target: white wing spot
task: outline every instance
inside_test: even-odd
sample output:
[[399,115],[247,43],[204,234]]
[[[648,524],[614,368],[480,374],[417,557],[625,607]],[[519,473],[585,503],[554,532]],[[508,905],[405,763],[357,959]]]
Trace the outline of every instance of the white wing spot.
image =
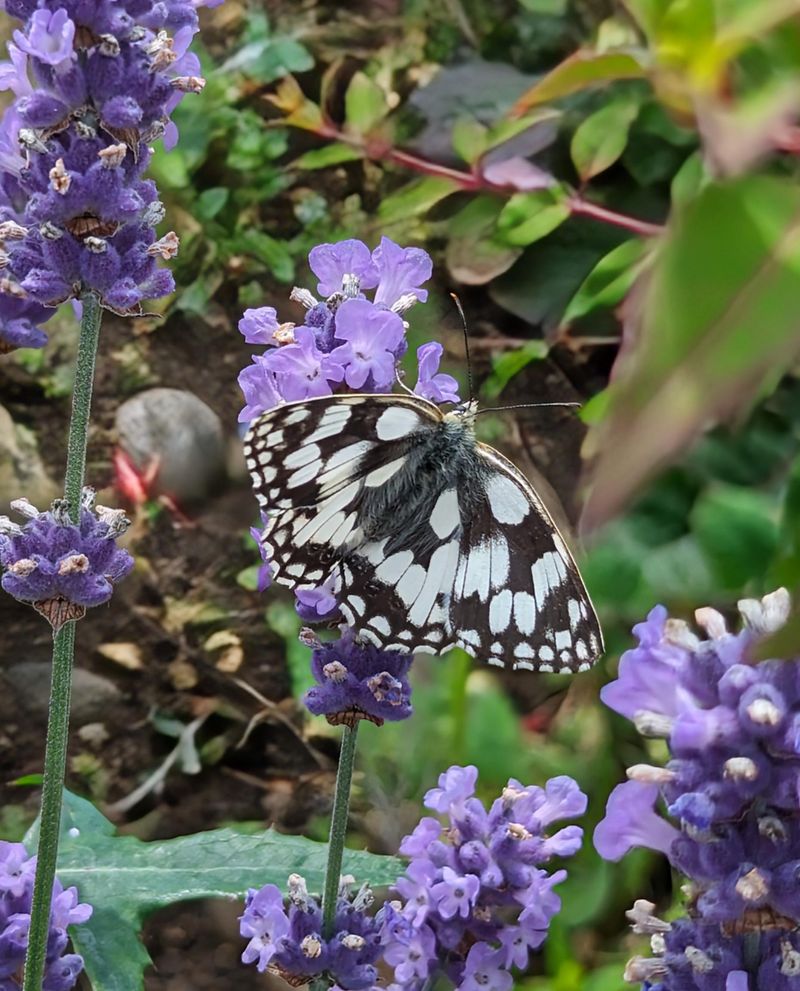
[[490,545],[486,543],[472,548],[467,561],[463,589],[463,596],[467,597],[473,593],[477,594],[481,602],[486,602],[489,594],[490,578]]
[[486,487],[492,513],[495,518],[499,523],[512,524],[520,524],[530,512],[530,501],[522,490],[511,478],[504,474],[497,472],[490,476]]
[[492,597],[489,612],[489,624],[491,632],[495,634],[501,633],[507,630],[510,623],[513,600],[513,593],[507,588]]
[[534,598],[530,593],[523,591],[519,591],[514,594],[514,605],[513,607],[515,623],[520,633],[525,636],[529,636],[533,633],[536,622],[536,604]]
[[403,467],[406,459],[397,459],[389,463],[373,470],[366,475],[364,481],[366,486],[371,487],[376,487],[383,484]]
[[520,642],[516,647],[514,651],[515,658],[534,659],[535,653],[531,645],[526,642]]
[[566,569],[564,561],[556,552],[546,552],[533,565],[531,570],[535,596],[538,609],[542,610],[549,593],[559,587],[566,576]]
[[283,460],[283,466],[288,469],[293,469],[301,467],[320,458],[321,452],[319,447],[316,444],[308,443],[303,446],[287,454]]
[[406,571],[396,586],[396,592],[404,603],[407,606],[415,602],[425,581],[427,572],[423,567],[417,564],[413,564]]
[[391,555],[383,561],[377,568],[375,574],[376,578],[388,585],[395,585],[401,578],[407,569],[414,561],[414,556],[411,551],[405,550]]
[[311,415],[311,411],[305,407],[299,407],[288,414],[284,419],[284,424],[287,426],[291,426],[301,422],[308,418]]
[[382,616],[374,616],[369,619],[370,625],[381,634],[385,636],[391,636],[391,628],[387,619]]
[[283,430],[276,430],[269,434],[265,441],[265,446],[268,448],[273,448],[283,443],[284,439],[284,435]]
[[434,506],[429,522],[436,536],[442,539],[449,537],[460,523],[460,519],[457,489],[452,488],[446,490],[440,494]]
[[354,611],[361,615],[365,612],[366,606],[364,599],[356,595],[348,595],[347,600]]
[[580,600],[570,599],[568,603],[568,610],[570,625],[573,630],[578,626],[581,619],[581,605]]
[[588,660],[589,654],[585,643],[581,638],[574,643],[575,654],[580,661]]
[[510,569],[510,560],[508,543],[502,534],[496,534],[492,536],[490,547],[491,557],[491,586],[493,590],[502,589],[507,586]]
[[555,654],[552,648],[547,645],[543,645],[545,646],[540,647],[538,652],[540,660],[548,662],[555,659]]
[[294,488],[307,483],[317,477],[321,468],[321,462],[317,459],[303,466],[289,476],[287,480],[287,487]]
[[559,651],[565,650],[571,647],[572,643],[571,635],[569,630],[563,630],[555,632],[555,648]]
[[381,414],[376,423],[376,433],[379,439],[385,441],[398,439],[406,436],[419,428],[420,418],[414,411],[401,406],[390,406]]

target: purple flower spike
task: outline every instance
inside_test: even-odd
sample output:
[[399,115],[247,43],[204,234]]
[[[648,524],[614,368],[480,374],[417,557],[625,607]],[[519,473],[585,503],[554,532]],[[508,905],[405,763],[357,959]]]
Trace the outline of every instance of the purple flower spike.
[[292,874],[288,881],[290,905],[285,909],[279,888],[268,884],[258,891],[250,889],[240,923],[240,934],[250,940],[242,955],[243,963],[256,962],[258,971],[267,970],[282,977],[294,986],[308,983],[325,973],[344,991],[365,991],[376,983],[378,974],[375,964],[381,952],[381,935],[386,913],[382,911],[371,917],[366,911],[373,901],[372,893],[366,885],[351,896],[349,880],[343,877],[338,896],[331,939],[322,936],[322,912],[317,900],[309,895],[304,878]]
[[418,301],[425,302],[428,294],[426,290],[419,288],[420,284],[430,280],[432,273],[432,261],[428,253],[418,247],[402,248],[385,235],[371,256],[379,274],[379,279],[375,295],[375,303],[391,308],[405,296],[415,296]]
[[460,403],[458,392],[458,383],[451,375],[438,371],[443,351],[442,345],[437,342],[430,342],[420,346],[417,350],[418,366],[419,370],[417,383],[414,389],[415,393],[435,403]]
[[[6,274],[0,291],[49,307],[93,292],[103,306],[123,314],[139,314],[145,300],[169,294],[174,288],[172,276],[157,263],[175,257],[179,241],[173,232],[157,238],[156,228],[165,215],[153,182],[141,178],[150,160],[152,144],[165,134],[175,134],[169,117],[185,92],[200,92],[199,60],[187,49],[199,26],[195,3],[190,0],[99,2],[8,0],[5,12],[24,21],[8,46],[10,63],[0,67],[0,88],[10,89],[17,99],[4,115],[0,138],[0,216],[0,237]],[[12,346],[42,346],[41,334],[23,334],[17,325],[1,339]],[[20,154],[19,135],[23,135],[24,157]],[[7,222],[18,225],[12,234]]]
[[[595,847],[607,859],[618,859],[633,845],[649,846],[665,853],[675,869],[690,879],[692,915],[667,923],[655,916],[653,904],[638,900],[628,914],[636,932],[651,934],[654,957],[630,960],[625,976],[655,991],[750,991],[750,984],[789,991],[800,975],[800,895],[800,794],[797,787],[797,728],[800,724],[800,661],[796,659],[755,661],[754,641],[783,627],[790,613],[789,593],[781,589],[759,600],[742,600],[738,605],[745,624],[741,633],[729,633],[722,616],[712,609],[700,609],[694,614],[708,636],[702,639],[658,607],[636,631],[641,645],[623,656],[618,678],[603,694],[608,705],[632,719],[643,734],[665,737],[672,758],[664,768],[641,764],[628,769],[630,781],[614,789],[605,816],[595,832]],[[652,811],[657,800],[664,804],[680,831]]]
[[354,389],[369,389],[380,392],[391,388],[395,377],[395,366],[397,353],[404,341],[404,329],[402,320],[396,313],[378,308],[365,299],[350,299],[341,304],[336,313],[335,339],[345,342],[331,352],[330,357],[344,368],[344,377],[347,385]]
[[[23,844],[0,842],[0,951],[0,964],[3,988],[12,991],[20,987],[18,977],[22,972],[27,947],[36,857],[29,857]],[[79,902],[76,887],[64,889],[57,878],[54,882],[43,986],[44,991],[69,991],[74,987],[83,968],[83,958],[76,954],[64,954],[68,941],[67,926],[83,924],[92,916],[92,906]]]
[[309,255],[309,265],[318,279],[317,291],[324,297],[329,297],[342,291],[345,277],[350,276],[356,279],[361,290],[375,287],[378,283],[378,270],[366,245],[359,240],[350,239],[335,243],[319,245],[312,249]]
[[585,798],[571,779],[555,778],[544,789],[524,786],[512,779],[488,812],[475,795],[477,768],[453,766],[439,776],[439,786],[426,794],[425,804],[448,818],[444,826],[434,818],[426,816],[400,846],[401,853],[412,858],[405,875],[394,887],[403,900],[386,922],[386,962],[395,968],[395,981],[406,991],[421,991],[423,984],[445,978],[456,987],[510,989],[512,982],[511,967],[527,968],[530,951],[540,946],[561,903],[552,889],[567,876],[564,870],[549,874],[540,867],[554,852],[569,855],[575,851],[580,830],[569,826],[570,843],[559,843],[558,834],[547,836],[535,810],[551,803],[545,819],[568,815],[585,805]]
[[318,644],[312,655],[312,672],[317,684],[306,693],[303,702],[313,715],[324,715],[332,725],[351,724],[360,719],[366,719],[378,725],[386,720],[398,721],[409,717],[412,712],[408,674],[413,655],[393,651],[382,651],[369,644],[357,642],[350,631],[346,630],[338,641]]
[[31,603],[57,629],[67,621],[81,618],[88,607],[108,602],[115,584],[129,573],[133,566],[133,559],[128,552],[117,547],[116,540],[127,529],[129,522],[122,511],[98,507],[94,510],[94,490],[84,488],[79,525],[71,523],[64,500],[56,500],[49,512],[41,513],[24,498],[13,502],[11,507],[29,520],[23,527],[6,517],[0,517],[0,564],[3,568],[2,585],[4,590],[20,601]]

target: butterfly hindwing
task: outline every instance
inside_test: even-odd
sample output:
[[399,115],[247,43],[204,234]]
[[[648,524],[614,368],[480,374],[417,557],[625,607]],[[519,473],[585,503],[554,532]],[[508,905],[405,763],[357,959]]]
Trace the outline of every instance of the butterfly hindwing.
[[245,454],[259,501],[268,518],[262,538],[276,580],[291,587],[314,586],[330,576],[343,616],[358,634],[382,649],[442,653],[456,646],[491,663],[532,670],[569,671],[587,669],[602,650],[600,629],[579,572],[557,528],[526,478],[495,449],[475,442],[461,415],[443,416],[436,406],[416,397],[392,395],[327,396],[276,407],[253,424],[245,440]]

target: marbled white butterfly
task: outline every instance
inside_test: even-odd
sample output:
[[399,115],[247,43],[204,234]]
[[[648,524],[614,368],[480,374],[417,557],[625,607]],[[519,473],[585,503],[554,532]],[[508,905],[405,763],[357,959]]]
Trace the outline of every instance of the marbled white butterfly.
[[261,537],[274,579],[290,587],[315,586],[330,578],[344,617],[360,636],[383,649],[442,653],[458,645],[476,658],[518,669],[567,672],[588,669],[603,650],[600,626],[578,570],[560,533],[528,481],[507,458],[475,439],[473,425],[478,405],[472,401],[447,413],[417,395],[362,395],[315,397],[275,407],[254,420],[245,438],[245,455],[257,498],[268,520]]

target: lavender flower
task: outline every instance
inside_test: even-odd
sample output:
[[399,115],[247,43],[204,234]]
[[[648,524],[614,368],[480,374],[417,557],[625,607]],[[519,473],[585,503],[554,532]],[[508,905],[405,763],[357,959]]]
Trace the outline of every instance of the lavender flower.
[[[8,45],[10,61],[0,68],[0,87],[12,90],[16,97],[1,126],[0,163],[5,171],[0,216],[19,225],[14,239],[4,236],[3,260],[9,274],[0,290],[47,307],[91,291],[105,307],[121,313],[139,313],[143,300],[170,293],[175,286],[171,274],[156,263],[174,256],[179,244],[173,232],[158,239],[154,231],[164,214],[154,183],[141,177],[151,158],[150,143],[162,136],[169,147],[177,137],[169,116],[184,93],[202,90],[198,59],[187,49],[198,26],[197,9],[203,1],[127,2],[64,0],[44,5],[35,0],[8,0],[5,11],[25,22]],[[19,325],[8,331],[0,319],[0,333],[10,346],[43,346],[43,332],[21,334]]]
[[583,814],[587,800],[574,781],[566,776],[552,779],[542,788],[522,785],[513,778],[489,810],[474,796],[477,768],[453,766],[439,777],[439,786],[425,794],[425,806],[448,817],[445,827],[436,819],[426,816],[400,846],[401,853],[412,858],[405,875],[394,887],[402,899],[384,919],[385,960],[394,968],[395,988],[414,991],[443,977],[462,991],[507,991],[512,985],[511,967],[526,968],[530,951],[540,946],[561,903],[552,889],[567,876],[563,869],[550,875],[540,867],[552,857],[573,855],[581,845],[582,829],[571,825],[547,836],[546,830],[558,819]]
[[[695,617],[708,636],[699,640],[682,621],[671,620],[659,606],[634,630],[641,643],[621,658],[618,679],[601,692],[607,705],[631,719],[643,734],[667,739],[671,757],[665,768],[640,764],[628,769],[629,781],[612,792],[604,819],[595,830],[595,845],[604,858],[618,860],[633,846],[644,846],[664,852],[674,867],[689,878],[687,917],[670,924],[657,919],[650,904],[640,900],[629,913],[636,932],[651,934],[654,957],[632,959],[625,976],[655,991],[743,991],[754,986],[789,990],[800,974],[800,816],[797,771],[800,743],[800,660],[753,660],[753,649],[759,638],[783,627],[790,609],[788,592],[782,588],[761,600],[742,600],[738,605],[746,626],[739,633],[729,634],[722,616],[711,608],[698,610]],[[661,803],[675,826],[660,815]]]
[[1,583],[4,590],[20,601],[29,602],[48,619],[56,632],[65,621],[82,618],[87,608],[109,601],[115,584],[129,573],[134,561],[128,552],[117,547],[116,540],[130,524],[122,511],[98,507],[94,509],[94,491],[86,488],[83,493],[79,525],[72,524],[65,500],[56,500],[49,512],[41,513],[24,498],[12,502],[12,509],[29,520],[23,527],[6,517],[0,517],[0,564],[4,568]]
[[244,963],[256,962],[258,971],[270,970],[295,985],[312,981],[316,977],[326,973],[343,991],[358,991],[374,986],[377,976],[376,962],[380,956],[383,912],[371,917],[365,913],[373,901],[372,891],[364,884],[355,895],[351,894],[352,877],[342,878],[334,921],[333,934],[328,940],[322,936],[322,911],[317,900],[309,896],[304,879],[293,874],[288,881],[290,906],[285,910],[281,893],[275,885],[267,885],[259,890],[251,889],[248,893],[239,931],[249,942],[242,956]]
[[[238,418],[245,423],[281,402],[331,394],[336,389],[346,388],[374,392],[390,392],[397,378],[397,366],[407,347],[403,315],[410,306],[427,299],[427,291],[419,287],[432,276],[431,258],[420,248],[401,248],[385,236],[372,253],[363,242],[353,239],[317,246],[310,251],[309,264],[318,280],[317,291],[326,298],[321,303],[309,290],[294,288],[291,296],[306,308],[305,323],[299,327],[279,321],[274,307],[247,309],[238,326],[247,343],[266,345],[267,351],[254,357],[238,378],[247,403]],[[451,376],[437,371],[443,349],[433,342],[418,349],[419,374],[416,393],[435,402],[458,402],[457,382]],[[376,289],[371,301],[363,291]]]
[[[21,987],[21,977],[27,945],[36,858],[29,856],[23,844],[0,841],[0,984],[5,991],[13,991]],[[67,926],[84,923],[92,915],[92,907],[78,902],[77,888],[72,887],[65,890],[57,879],[54,883],[43,987],[44,991],[69,991],[76,983],[83,966],[83,959],[77,954],[65,953],[68,941]]]
[[[366,719],[378,725],[386,721],[399,721],[412,715],[408,674],[413,655],[392,651],[382,651],[371,645],[357,641],[352,631],[345,628],[339,640],[325,643],[320,642],[309,629],[302,632],[301,639],[314,648],[312,658],[312,673],[317,683],[304,695],[303,702],[313,715],[325,715],[329,723],[353,725],[358,719]],[[335,607],[335,600],[331,596],[330,603]]]

